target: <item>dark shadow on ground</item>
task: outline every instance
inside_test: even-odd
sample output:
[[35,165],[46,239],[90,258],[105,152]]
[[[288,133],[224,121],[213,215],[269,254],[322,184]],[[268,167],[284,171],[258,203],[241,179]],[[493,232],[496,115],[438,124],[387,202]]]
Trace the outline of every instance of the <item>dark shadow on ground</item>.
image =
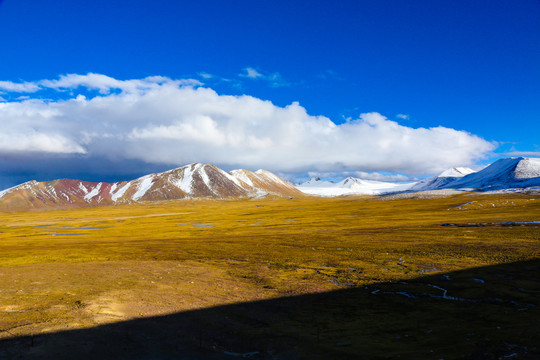
[[422,277],[409,282],[383,283],[360,288],[350,288],[338,291],[231,305],[122,322],[85,329],[0,340],[0,359],[227,359],[241,358],[266,359],[540,359],[540,260],[531,260]]

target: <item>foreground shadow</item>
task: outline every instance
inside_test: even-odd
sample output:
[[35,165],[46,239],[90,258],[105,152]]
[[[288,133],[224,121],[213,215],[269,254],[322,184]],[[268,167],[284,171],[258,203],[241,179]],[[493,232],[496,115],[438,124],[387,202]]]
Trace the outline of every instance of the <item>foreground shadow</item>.
[[495,359],[540,359],[540,260],[531,260],[422,277],[406,282],[373,284],[368,287],[352,288],[331,292],[237,304],[103,325],[98,327],[31,336],[9,338],[0,341],[0,358],[13,359],[220,359],[248,358],[257,359]]

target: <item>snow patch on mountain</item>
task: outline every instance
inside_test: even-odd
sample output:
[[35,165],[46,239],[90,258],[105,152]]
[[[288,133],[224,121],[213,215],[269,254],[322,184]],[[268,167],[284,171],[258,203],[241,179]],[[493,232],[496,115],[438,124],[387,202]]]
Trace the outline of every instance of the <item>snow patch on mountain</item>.
[[0,199],[6,195],[15,191],[20,190],[28,189],[29,190],[36,186],[39,183],[35,180],[31,180],[31,181],[26,182],[4,190],[0,191]]
[[151,175],[147,175],[137,179],[141,181],[138,185],[137,190],[133,196],[132,195],[132,199],[136,201],[143,197],[148,190],[152,187],[154,180],[154,176],[152,173]]
[[8,189],[0,191],[0,199],[5,195],[10,192],[12,188],[8,188]]
[[[84,200],[88,201],[92,199],[94,197],[100,194],[100,190],[102,186],[102,185],[101,181],[99,184],[84,196]],[[56,193],[55,194],[56,196]]]
[[245,170],[241,169],[236,169],[238,170],[233,170],[229,173],[231,174],[233,178],[237,179],[247,184],[252,187],[254,186],[253,182],[251,180],[247,175]]
[[[201,190],[195,187],[199,187],[203,184],[212,194],[219,196],[219,186],[216,184],[222,184],[223,180],[219,180],[225,178],[240,188],[243,188],[241,182],[233,176],[219,168],[208,164],[197,163],[193,163],[182,167],[165,172],[171,174],[168,179],[170,183],[181,190],[188,195],[192,195]],[[202,180],[202,184],[196,182],[200,179]],[[217,178],[215,172],[218,173]]]
[[192,190],[193,174],[192,169],[191,171],[191,166],[187,165],[189,166],[184,167],[183,177],[177,179],[173,184],[187,194],[190,194]]
[[235,183],[238,187],[243,188],[244,188],[244,186],[238,178],[226,172],[221,169],[217,168],[220,174],[221,174],[229,180]]
[[54,197],[57,197],[58,196],[54,188],[50,185],[48,186],[47,187],[47,192]]
[[289,184],[274,174],[268,171],[261,169],[260,169],[255,172],[256,176],[257,174],[259,179],[265,182],[274,182],[284,184]]
[[515,172],[515,179],[529,179],[533,178],[540,177],[540,158],[525,158],[520,161],[516,167]]
[[113,193],[113,190],[117,188],[116,184],[114,184],[110,191],[111,196],[111,200],[115,202],[124,195],[131,185],[131,182],[128,182],[115,193]]
[[78,187],[86,194],[88,193],[88,189],[81,183],[83,182],[80,182]]
[[196,173],[200,175],[203,181],[203,182],[209,190],[213,193],[215,193],[214,189],[212,187],[209,176],[205,170],[205,165],[201,164],[196,164],[195,166],[194,173]]

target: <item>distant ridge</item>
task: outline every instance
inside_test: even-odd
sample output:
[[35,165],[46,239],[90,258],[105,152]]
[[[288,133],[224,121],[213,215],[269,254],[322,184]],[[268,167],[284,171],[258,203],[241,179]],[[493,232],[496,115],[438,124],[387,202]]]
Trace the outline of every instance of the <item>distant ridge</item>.
[[342,181],[336,182],[321,180],[318,176],[296,186],[297,188],[307,194],[321,196],[332,196],[355,195],[378,195],[393,192],[406,190],[416,183],[397,183],[366,180],[352,177],[348,177]]
[[114,183],[98,182],[91,182],[69,179],[63,179],[43,182],[31,181],[0,192],[0,211],[14,211],[36,209],[54,209],[79,207],[93,205],[108,205],[120,203],[128,203],[140,201],[152,201],[206,198],[218,199],[237,198],[251,198],[264,197],[268,195],[281,196],[303,196],[302,192],[272,173],[264,170],[253,172],[246,170],[235,170],[228,173],[213,165],[207,164],[195,163],[161,173],[149,174],[134,180]]
[[466,167],[456,167],[448,169],[438,175],[413,183],[403,183],[383,182],[366,180],[350,177],[338,182],[326,181],[319,178],[313,178],[296,186],[307,194],[322,196],[369,195],[380,195],[398,193],[411,193],[427,191],[450,190],[487,192],[488,191],[526,191],[531,190],[540,191],[540,158],[502,158],[478,172]]

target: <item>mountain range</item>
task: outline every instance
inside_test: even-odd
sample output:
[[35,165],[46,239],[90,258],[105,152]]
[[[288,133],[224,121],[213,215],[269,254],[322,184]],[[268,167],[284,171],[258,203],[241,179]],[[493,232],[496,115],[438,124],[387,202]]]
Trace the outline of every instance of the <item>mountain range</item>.
[[540,158],[502,158],[478,172],[468,168],[458,167],[449,169],[436,176],[416,182],[404,183],[396,183],[366,180],[350,177],[338,182],[334,182],[313,178],[306,182],[294,186],[269,171],[261,170],[254,172],[242,169],[226,172],[213,165],[196,163],[160,173],[151,174],[129,181],[110,183],[64,179],[41,182],[30,181],[6,190],[0,191],[0,211],[14,211],[36,209],[54,209],[151,201],[209,198],[218,199],[243,198],[247,199],[260,198],[268,196],[295,197],[308,195],[327,196],[337,196],[361,194],[378,195],[401,192],[415,192],[451,189],[469,191],[518,191],[529,190],[540,191]]
[[501,159],[477,172],[469,168],[461,167],[450,168],[435,176],[412,183],[399,183],[371,181],[354,178],[348,178],[339,182],[324,181],[319,178],[313,178],[303,183],[297,185],[297,188],[310,195],[327,196],[335,196],[359,194],[372,195],[379,195],[400,192],[414,192],[450,189],[468,191],[511,191],[512,189],[521,191],[528,189],[540,190],[540,158],[524,158],[511,158]]
[[12,211],[34,209],[50,209],[78,207],[92,205],[107,205],[140,201],[152,201],[203,198],[223,199],[230,198],[251,198],[264,197],[269,195],[282,196],[300,196],[304,195],[301,191],[272,173],[264,170],[259,170],[255,172],[241,169],[232,171],[228,173],[217,167],[209,164],[195,163],[161,173],[150,174],[131,181],[111,183],[101,182],[91,182],[69,179],[65,179],[41,182],[31,181],[0,192],[0,210],[7,211]]
[[507,159],[501,159],[497,161],[480,171],[468,174],[464,176],[455,178],[447,183],[438,187],[442,189],[460,189],[467,190],[492,191],[510,189],[522,189],[540,186],[540,158],[509,158]]
[[297,185],[297,188],[303,192],[310,195],[325,196],[338,196],[359,194],[366,195],[375,195],[406,190],[416,183],[397,183],[377,181],[367,180],[352,177],[348,177],[342,181],[336,182],[322,180],[317,177]]

